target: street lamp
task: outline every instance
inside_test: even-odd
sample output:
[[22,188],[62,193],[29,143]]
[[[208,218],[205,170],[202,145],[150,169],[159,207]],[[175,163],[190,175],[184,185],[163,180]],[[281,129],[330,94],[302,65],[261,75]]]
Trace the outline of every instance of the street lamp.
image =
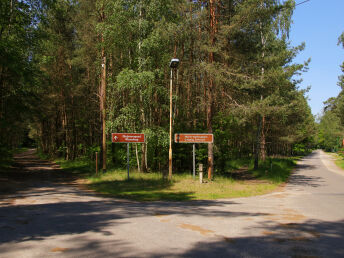
[[179,63],[179,59],[173,58],[172,60],[171,58],[170,64],[170,68],[178,68]]
[[171,73],[170,74],[170,119],[169,138],[169,179],[172,179],[172,95],[173,89],[172,91],[173,81],[173,70],[176,70],[178,67],[179,63],[179,59],[173,58],[170,62]]

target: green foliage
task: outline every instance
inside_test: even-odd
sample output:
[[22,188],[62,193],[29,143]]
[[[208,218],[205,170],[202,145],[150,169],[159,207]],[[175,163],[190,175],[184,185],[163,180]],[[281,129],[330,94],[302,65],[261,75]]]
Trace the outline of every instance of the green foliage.
[[[342,89],[338,96],[330,98],[325,102],[324,112],[320,119],[318,129],[317,142],[319,146],[327,151],[337,151],[342,145],[342,141],[344,138],[344,98],[343,79],[343,75],[339,76],[339,80],[338,84]],[[343,44],[344,48],[344,32],[339,38],[338,44]],[[344,74],[344,62],[341,67]]]
[[304,156],[310,153],[310,149],[308,149],[306,145],[303,143],[298,143],[293,146],[293,153],[298,156]]
[[142,132],[145,133],[145,134],[148,152],[148,159],[150,162],[150,167],[154,170],[161,170],[162,168],[165,164],[166,159],[168,159],[168,154],[169,136],[167,132],[162,128],[156,127],[157,128],[146,129]]
[[272,159],[267,159],[261,166],[258,170],[253,171],[253,174],[259,178],[262,179],[268,180],[275,183],[279,184],[285,182],[286,182],[290,175],[296,164],[296,162],[295,158],[288,158],[280,159],[274,158]]
[[343,129],[341,125],[340,126],[340,121],[338,117],[334,112],[328,111],[322,117],[319,126],[318,144],[327,151],[333,151],[336,146],[340,143],[339,140],[343,134]]
[[[287,40],[294,5],[294,1],[261,0],[243,1],[215,1],[216,22],[212,23],[209,17],[209,6],[202,1],[168,0],[160,1],[156,0],[138,1],[113,0],[47,1],[38,1],[12,1],[15,8],[11,8],[8,1],[1,4],[1,58],[0,62],[1,104],[0,125],[0,145],[9,147],[17,145],[29,138],[36,140],[40,151],[48,156],[71,160],[83,157],[94,163],[95,151],[100,152],[101,134],[100,88],[102,65],[106,58],[106,131],[108,138],[111,132],[142,132],[146,134],[146,144],[131,145],[130,155],[131,165],[141,167],[143,171],[166,171],[168,163],[169,125],[169,84],[170,74],[169,61],[174,56],[180,59],[179,71],[173,74],[173,132],[213,132],[215,136],[214,149],[215,170],[221,174],[242,164],[240,160],[250,166],[253,155],[257,150],[258,131],[262,128],[261,123],[263,116],[265,120],[263,131],[267,157],[276,154],[287,155],[303,153],[312,147],[314,130],[314,120],[305,97],[305,91],[298,90],[298,75],[307,68],[307,64],[293,64],[293,59],[305,46],[291,47]],[[177,172],[191,171],[192,144],[173,144],[173,166]],[[126,166],[126,146],[107,143],[109,165],[120,168]],[[197,144],[196,161],[206,166],[208,158],[207,144]],[[344,101],[337,100],[337,110],[344,109]]]
[[19,147],[24,139],[28,120],[32,118],[32,113],[35,109],[36,100],[35,89],[35,79],[36,71],[34,63],[32,61],[33,53],[37,40],[36,30],[37,20],[37,14],[36,5],[38,1],[20,1],[15,0],[11,1],[1,1],[0,6],[0,103],[0,147],[9,149]]
[[[319,146],[327,151],[336,151],[342,147],[342,141],[344,138],[344,75],[340,75],[338,79],[339,79],[338,84],[341,88],[341,90],[337,97],[333,97],[324,102],[325,105],[323,114],[320,118],[317,141]],[[342,33],[338,40],[338,45],[342,45],[344,49],[344,33]],[[342,71],[344,74],[344,62],[341,66]]]
[[4,146],[0,146],[0,171],[10,167],[13,161],[13,156],[12,152],[9,148]]

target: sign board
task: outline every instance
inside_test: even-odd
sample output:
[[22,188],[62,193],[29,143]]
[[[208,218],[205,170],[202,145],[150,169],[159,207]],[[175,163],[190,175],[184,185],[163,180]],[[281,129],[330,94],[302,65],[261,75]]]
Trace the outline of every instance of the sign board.
[[175,133],[175,142],[178,143],[213,143],[213,134],[181,134],[177,133],[176,135]]
[[144,143],[145,141],[145,135],[140,133],[112,133],[112,142],[115,143]]

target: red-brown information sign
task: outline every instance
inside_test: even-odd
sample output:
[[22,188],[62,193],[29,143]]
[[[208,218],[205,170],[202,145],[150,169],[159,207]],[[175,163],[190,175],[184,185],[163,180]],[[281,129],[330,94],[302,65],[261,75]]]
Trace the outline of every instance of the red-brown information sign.
[[178,143],[213,143],[213,134],[177,134],[179,133],[175,134],[175,142]]
[[115,143],[143,143],[145,142],[145,138],[144,134],[138,133],[112,133],[112,142]]

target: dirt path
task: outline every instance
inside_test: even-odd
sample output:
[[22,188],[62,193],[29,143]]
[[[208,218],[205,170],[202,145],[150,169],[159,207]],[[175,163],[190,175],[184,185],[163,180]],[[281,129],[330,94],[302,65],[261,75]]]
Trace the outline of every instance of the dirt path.
[[40,185],[44,184],[53,183],[69,183],[73,184],[73,182],[76,178],[67,173],[60,169],[58,165],[52,162],[46,160],[42,160],[37,157],[35,149],[30,149],[29,151],[14,155],[14,165],[6,171],[2,171],[0,174],[0,197],[5,195],[12,194],[26,190],[30,188],[35,188]]
[[[344,176],[333,172],[323,164],[330,160],[324,153],[319,151],[301,161],[289,184],[282,191],[263,196],[211,201],[165,202],[138,202],[99,197],[91,193],[80,191],[77,187],[55,180],[55,168],[39,162],[31,162],[29,157],[23,156],[23,172],[33,174],[27,187],[2,199],[0,207],[0,257],[7,257],[226,257],[344,257]],[[35,181],[38,172],[48,176],[41,180]]]

